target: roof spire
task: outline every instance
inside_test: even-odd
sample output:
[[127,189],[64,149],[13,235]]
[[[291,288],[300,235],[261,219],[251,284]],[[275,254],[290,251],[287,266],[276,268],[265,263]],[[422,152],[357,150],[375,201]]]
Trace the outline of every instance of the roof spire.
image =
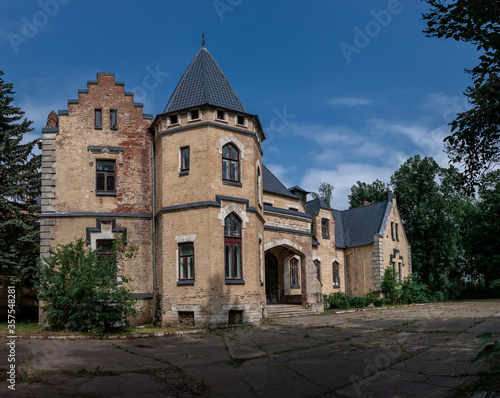
[[202,29],[202,40],[201,44],[202,48],[204,48],[206,43],[204,35],[204,29]]

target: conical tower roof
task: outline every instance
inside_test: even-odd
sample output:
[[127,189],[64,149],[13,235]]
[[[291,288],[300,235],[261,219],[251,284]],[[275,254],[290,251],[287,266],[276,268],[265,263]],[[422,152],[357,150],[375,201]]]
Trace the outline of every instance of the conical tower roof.
[[170,99],[166,107],[164,112],[168,113],[207,104],[240,112],[247,113],[241,102],[221,69],[204,45],[198,52],[190,64],[179,82]]

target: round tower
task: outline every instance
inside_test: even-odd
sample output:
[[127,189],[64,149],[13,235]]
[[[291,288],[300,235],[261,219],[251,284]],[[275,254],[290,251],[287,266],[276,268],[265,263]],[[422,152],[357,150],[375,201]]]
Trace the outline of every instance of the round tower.
[[204,45],[198,52],[183,75],[162,114],[157,116],[152,126],[154,133],[154,147],[157,284],[162,324],[187,325],[246,323],[255,323],[261,321],[265,302],[263,244],[264,229],[261,143],[265,138],[258,116],[247,112],[222,71]]

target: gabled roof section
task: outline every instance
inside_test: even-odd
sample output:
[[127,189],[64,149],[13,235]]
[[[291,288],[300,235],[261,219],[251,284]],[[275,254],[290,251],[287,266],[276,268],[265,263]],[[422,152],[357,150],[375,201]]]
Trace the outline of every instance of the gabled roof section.
[[207,104],[243,113],[247,113],[241,102],[221,69],[205,47],[202,47],[191,62],[178,84],[171,97],[163,113],[167,113],[203,105]]
[[342,211],[332,210],[333,215],[335,219],[335,236],[336,246],[340,248],[353,247],[361,246],[374,243],[374,235],[383,236],[392,207],[392,194],[389,194],[389,200]]
[[307,212],[312,215],[315,214],[319,214],[321,208],[322,209],[331,210],[329,206],[323,201],[319,198],[316,198],[309,201],[305,204]]
[[291,197],[298,199],[295,195],[291,194],[289,190],[282,184],[276,176],[274,176],[264,164],[262,168],[263,187],[263,191],[284,196]]

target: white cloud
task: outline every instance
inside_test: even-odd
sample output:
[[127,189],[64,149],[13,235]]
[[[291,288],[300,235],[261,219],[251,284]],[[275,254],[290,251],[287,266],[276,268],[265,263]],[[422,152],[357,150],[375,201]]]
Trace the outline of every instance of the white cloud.
[[302,179],[300,185],[303,188],[310,191],[316,191],[321,182],[328,182],[334,186],[331,206],[336,209],[343,210],[349,208],[348,199],[351,186],[355,184],[358,180],[364,182],[370,183],[378,179],[384,182],[389,183],[391,175],[396,171],[392,167],[380,166],[376,166],[366,163],[345,163],[331,169],[308,169]]
[[264,158],[263,162],[269,170],[273,174],[284,184],[286,189],[298,184],[294,179],[293,175],[291,180],[287,175],[287,174],[296,174],[297,168],[296,166],[290,166],[286,167],[280,164],[272,163],[267,163]]
[[336,106],[356,107],[363,106],[367,106],[372,104],[372,100],[368,99],[351,97],[335,97],[337,98],[332,98],[328,100],[329,104]]

